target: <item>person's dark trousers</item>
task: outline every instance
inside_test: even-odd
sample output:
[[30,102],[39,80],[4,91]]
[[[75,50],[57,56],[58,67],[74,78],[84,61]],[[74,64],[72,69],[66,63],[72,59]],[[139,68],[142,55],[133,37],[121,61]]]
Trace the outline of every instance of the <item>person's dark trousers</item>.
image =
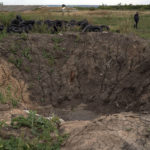
[[138,26],[138,21],[135,21],[134,29],[135,27],[137,30]]

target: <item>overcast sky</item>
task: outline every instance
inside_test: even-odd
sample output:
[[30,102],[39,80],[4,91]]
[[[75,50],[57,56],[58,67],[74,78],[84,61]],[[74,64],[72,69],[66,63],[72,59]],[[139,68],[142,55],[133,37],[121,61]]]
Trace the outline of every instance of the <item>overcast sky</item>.
[[150,0],[102,0],[104,1],[100,0],[0,0],[0,2],[2,2],[6,5],[54,5],[58,4],[59,5],[63,4],[70,5],[78,5],[76,4],[83,5],[99,5],[103,3],[108,5],[119,4],[117,3],[128,4],[150,4]]

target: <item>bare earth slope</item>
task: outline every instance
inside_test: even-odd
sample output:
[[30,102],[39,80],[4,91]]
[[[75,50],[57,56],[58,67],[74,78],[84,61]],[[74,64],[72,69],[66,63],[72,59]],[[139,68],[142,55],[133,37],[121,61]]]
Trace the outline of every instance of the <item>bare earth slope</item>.
[[150,125],[150,115],[139,115],[131,113],[119,113],[121,114],[117,114],[106,116],[98,117],[96,120],[92,121],[75,121],[64,123],[61,128],[66,130],[64,131],[70,135],[68,140],[67,140],[65,145],[63,146],[62,150],[149,150],[150,148],[150,131],[149,133]]
[[[9,115],[1,115],[0,120],[5,119],[12,114],[11,110],[12,106],[16,105],[16,100],[20,103],[18,107],[22,109],[33,109],[46,116],[55,113],[66,121],[73,121],[63,123],[61,127],[71,134],[63,149],[88,150],[106,150],[112,149],[115,150],[149,150],[150,146],[149,139],[150,119],[149,115],[150,107],[150,50],[148,42],[135,36],[128,36],[111,33],[66,33],[57,35],[39,34],[20,34],[22,35],[14,34],[10,35],[0,41],[0,92],[0,101],[4,95],[7,103],[0,106],[1,114],[5,114],[5,109]],[[83,120],[81,121],[74,121],[75,120]],[[89,121],[94,119],[94,121]]]
[[19,35],[12,35],[0,42],[0,57],[13,64],[11,68],[12,76],[18,80],[23,80],[28,87],[30,101],[45,104],[49,104],[56,108],[67,108],[71,110],[75,110],[75,108],[81,104],[83,104],[85,109],[91,110],[98,113],[113,113],[123,111],[149,111],[149,90],[150,81],[149,77],[150,57],[150,50],[147,43],[143,40],[136,37],[127,36],[123,36],[119,34],[107,33],[69,34],[61,35],[44,35],[36,34],[28,35],[28,37],[24,37]]

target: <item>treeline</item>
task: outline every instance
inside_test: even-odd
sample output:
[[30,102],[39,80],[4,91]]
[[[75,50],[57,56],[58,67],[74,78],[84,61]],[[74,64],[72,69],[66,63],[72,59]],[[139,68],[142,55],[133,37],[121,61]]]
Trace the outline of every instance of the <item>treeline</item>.
[[91,10],[91,11],[99,9],[106,10],[150,10],[150,4],[148,5],[130,5],[132,4],[128,5],[123,5],[120,4],[116,5],[109,5],[111,6],[107,5],[101,5],[97,7],[75,7],[76,9],[81,10]]

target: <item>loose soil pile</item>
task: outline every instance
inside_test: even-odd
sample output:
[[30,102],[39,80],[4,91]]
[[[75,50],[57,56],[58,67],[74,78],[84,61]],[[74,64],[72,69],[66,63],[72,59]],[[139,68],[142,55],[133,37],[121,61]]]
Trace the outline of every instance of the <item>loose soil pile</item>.
[[[0,108],[1,113],[0,120],[5,119],[9,122],[14,113],[24,109],[32,109],[45,116],[50,116],[53,112],[66,121],[71,120],[81,120],[83,121],[67,122],[62,125],[62,129],[71,134],[64,149],[94,149],[135,150],[141,149],[148,150],[150,146],[149,139],[150,135],[149,132],[150,90],[150,50],[148,42],[135,36],[128,36],[111,33],[65,33],[56,35],[40,34],[32,34],[10,35],[0,41],[0,100],[3,104]],[[12,107],[19,107],[19,110],[13,110]],[[135,113],[121,113],[131,111]],[[88,121],[96,118],[100,118],[92,121]],[[148,113],[146,116],[142,113]],[[103,117],[99,117],[99,115],[104,115]],[[141,115],[133,114],[140,113]]]

